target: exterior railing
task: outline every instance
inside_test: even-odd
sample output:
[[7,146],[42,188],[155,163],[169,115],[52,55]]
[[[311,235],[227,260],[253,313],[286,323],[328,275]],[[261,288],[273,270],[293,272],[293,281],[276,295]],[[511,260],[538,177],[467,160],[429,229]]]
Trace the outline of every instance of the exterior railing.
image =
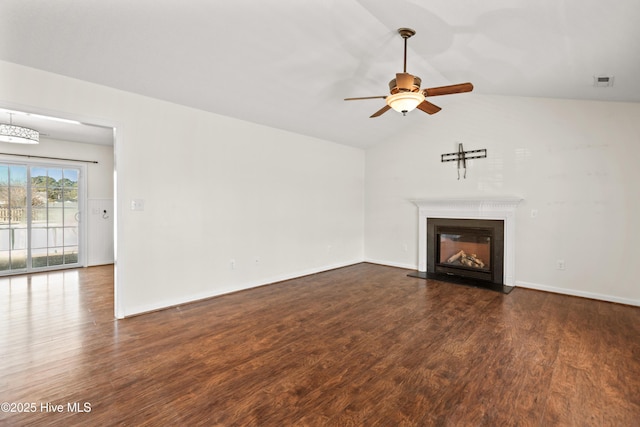
[[[19,207],[0,207],[0,223],[3,224],[13,223],[26,222],[27,216],[27,208]],[[31,212],[31,221],[41,221],[47,219],[47,210],[43,208],[34,208]]]

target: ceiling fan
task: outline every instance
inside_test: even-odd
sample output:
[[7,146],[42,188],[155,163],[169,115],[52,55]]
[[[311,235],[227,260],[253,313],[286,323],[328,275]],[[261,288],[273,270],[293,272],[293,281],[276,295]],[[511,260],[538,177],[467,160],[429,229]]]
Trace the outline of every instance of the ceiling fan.
[[350,98],[345,98],[345,101],[369,99],[386,99],[386,105],[369,117],[371,118],[378,117],[390,109],[393,109],[406,115],[406,113],[416,108],[430,114],[434,114],[441,110],[441,108],[431,103],[425,99],[426,97],[468,92],[473,91],[473,85],[467,82],[453,85],[437,87],[420,90],[421,78],[413,75],[406,72],[407,48],[407,39],[416,34],[415,30],[408,28],[399,28],[398,32],[404,40],[404,68],[402,73],[397,73],[396,78],[389,81],[390,95],[384,96],[377,96]]

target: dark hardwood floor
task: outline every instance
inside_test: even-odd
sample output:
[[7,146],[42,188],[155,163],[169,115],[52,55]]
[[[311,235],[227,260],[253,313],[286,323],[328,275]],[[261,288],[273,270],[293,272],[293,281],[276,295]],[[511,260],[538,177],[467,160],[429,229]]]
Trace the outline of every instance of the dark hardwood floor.
[[516,288],[510,294],[409,277],[406,270],[365,263],[122,320],[113,320],[113,268],[109,266],[0,279],[0,402],[7,402],[0,413],[1,425],[266,426],[636,426],[640,424],[640,308]]

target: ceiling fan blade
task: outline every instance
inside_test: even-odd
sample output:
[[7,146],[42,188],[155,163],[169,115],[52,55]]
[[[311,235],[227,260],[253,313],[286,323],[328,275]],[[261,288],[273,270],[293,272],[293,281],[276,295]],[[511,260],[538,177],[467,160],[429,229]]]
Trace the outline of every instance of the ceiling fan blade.
[[440,111],[442,109],[441,108],[425,100],[416,107],[417,108],[429,114],[434,114]]
[[381,115],[390,109],[392,108],[386,104],[385,106],[376,112],[372,115],[369,117],[372,118],[377,117]]
[[397,73],[396,76],[396,84],[397,88],[403,90],[412,91],[414,82],[414,76],[408,73]]
[[423,94],[426,96],[435,96],[460,93],[469,92],[473,91],[473,85],[470,83],[463,83],[459,84],[432,88],[428,88],[423,90]]
[[357,100],[376,99],[384,99],[388,96],[372,96],[368,97],[363,97],[347,98],[343,99],[346,101],[353,100]]

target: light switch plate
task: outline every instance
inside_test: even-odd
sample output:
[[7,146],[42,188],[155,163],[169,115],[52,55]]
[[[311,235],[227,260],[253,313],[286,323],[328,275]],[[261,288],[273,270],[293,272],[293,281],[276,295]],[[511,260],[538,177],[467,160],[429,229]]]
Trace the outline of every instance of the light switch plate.
[[144,200],[142,199],[132,199],[131,202],[130,209],[134,211],[144,211]]

